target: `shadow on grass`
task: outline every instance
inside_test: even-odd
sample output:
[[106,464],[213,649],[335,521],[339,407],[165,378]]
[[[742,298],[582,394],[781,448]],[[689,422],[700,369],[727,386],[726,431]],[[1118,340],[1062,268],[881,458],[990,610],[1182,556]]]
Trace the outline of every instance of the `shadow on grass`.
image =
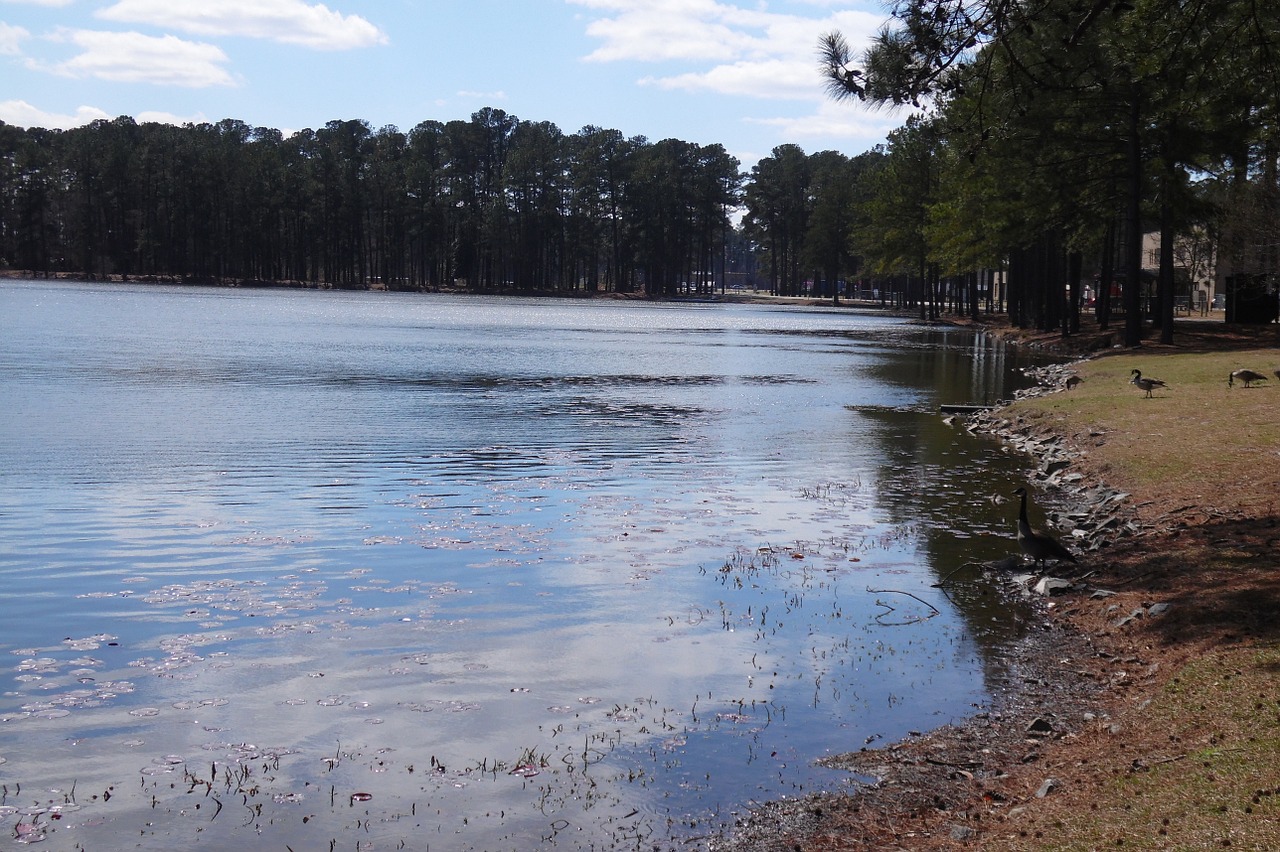
[[1095,577],[1099,585],[1114,584],[1115,588],[1144,595],[1144,603],[1167,603],[1173,606],[1164,614],[1146,621],[1146,631],[1165,643],[1229,643],[1241,641],[1280,641],[1280,529],[1275,518],[1252,518],[1186,527],[1173,539],[1137,540],[1117,548],[1112,557],[1113,565],[1107,576]]

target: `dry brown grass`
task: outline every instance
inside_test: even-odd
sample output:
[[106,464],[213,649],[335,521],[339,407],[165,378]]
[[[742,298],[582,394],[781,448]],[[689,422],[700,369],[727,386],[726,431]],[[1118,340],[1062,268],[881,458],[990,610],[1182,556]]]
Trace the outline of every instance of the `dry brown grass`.
[[[1124,353],[1086,362],[1076,371],[1084,381],[1073,392],[1037,398],[1016,404],[1011,410],[1042,421],[1045,426],[1068,434],[1089,453],[1091,467],[1114,485],[1162,506],[1178,501],[1222,512],[1269,513],[1280,490],[1280,378],[1249,388],[1227,386],[1229,372],[1245,367],[1270,375],[1280,366],[1280,351],[1270,348],[1211,353]],[[1168,388],[1157,388],[1150,399],[1129,382],[1133,368],[1166,381]]]
[[[1280,741],[1280,691],[1276,683],[1280,654],[1274,647],[1217,649],[1181,667],[1141,709],[1120,720],[1120,733],[1090,733],[1074,751],[1079,759],[1070,770],[1070,786],[1053,801],[1007,821],[988,838],[991,847],[1012,850],[1090,850],[1106,848],[1199,850],[1217,848],[1275,850],[1280,839],[1280,781],[1275,770]],[[1142,724],[1146,729],[1125,735],[1125,724]]]
[[[992,847],[1015,850],[1170,849],[1280,849],[1280,579],[1280,416],[1280,381],[1228,389],[1227,374],[1243,366],[1270,375],[1280,364],[1280,349],[1245,348],[1218,352],[1126,352],[1083,363],[1077,371],[1085,381],[1075,391],[1020,403],[1024,414],[1069,435],[1088,452],[1086,470],[1131,493],[1144,527],[1143,534],[1093,564],[1095,585],[1120,592],[1103,606],[1078,599],[1064,613],[1075,625],[1106,642],[1113,652],[1157,668],[1148,688],[1117,690],[1110,720],[1061,745],[1056,763],[1066,779],[1063,792],[1011,818],[989,838]],[[1114,616],[1154,601],[1174,604],[1169,615],[1118,628]],[[1150,398],[1127,382],[1134,367],[1169,383]]]

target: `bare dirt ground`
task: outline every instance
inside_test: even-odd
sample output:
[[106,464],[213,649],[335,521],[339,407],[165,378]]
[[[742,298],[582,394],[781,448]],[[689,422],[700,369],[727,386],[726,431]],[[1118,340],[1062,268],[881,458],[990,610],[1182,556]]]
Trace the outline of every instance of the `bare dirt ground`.
[[[1008,683],[996,693],[991,708],[967,721],[876,750],[853,752],[831,762],[877,780],[854,795],[822,795],[771,803],[743,819],[733,840],[714,848],[740,852],[767,850],[1137,849],[1280,848],[1280,530],[1280,445],[1261,448],[1253,467],[1231,467],[1230,479],[1214,479],[1214,459],[1200,433],[1177,436],[1178,417],[1153,414],[1149,425],[1170,453],[1185,452],[1196,477],[1166,476],[1148,492],[1125,481],[1139,529],[1110,547],[1082,559],[1075,589],[1044,602],[1042,628],[1010,653]],[[1144,345],[1143,362],[1159,365],[1159,355],[1261,350],[1278,345],[1276,327],[1239,328],[1214,321],[1181,321],[1174,346]],[[1109,351],[1103,334],[1094,331],[1070,339],[991,328],[1028,344],[1076,355]],[[1099,448],[1074,467],[1092,481],[1113,481],[1125,472]],[[1098,433],[1069,415],[1046,419],[1045,427],[1083,445]],[[1213,403],[1194,425],[1198,429],[1230,430],[1232,413]],[[1247,400],[1280,410],[1280,387],[1269,387]]]

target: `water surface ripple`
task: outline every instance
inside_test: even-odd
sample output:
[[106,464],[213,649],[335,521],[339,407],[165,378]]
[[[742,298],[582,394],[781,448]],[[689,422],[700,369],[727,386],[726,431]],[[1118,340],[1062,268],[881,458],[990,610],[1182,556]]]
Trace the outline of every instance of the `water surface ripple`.
[[969,573],[946,594],[931,584],[964,563],[1012,553],[1007,495],[1023,473],[1020,461],[940,420],[937,403],[1002,398],[1021,380],[1019,355],[966,333],[840,310],[215,289],[9,281],[0,283],[0,583],[0,830],[13,839],[106,849],[236,845],[465,849],[681,847],[721,831],[753,801],[856,783],[813,763],[820,756],[887,742],[974,712],[1000,674],[994,652],[1026,627],[981,575]]

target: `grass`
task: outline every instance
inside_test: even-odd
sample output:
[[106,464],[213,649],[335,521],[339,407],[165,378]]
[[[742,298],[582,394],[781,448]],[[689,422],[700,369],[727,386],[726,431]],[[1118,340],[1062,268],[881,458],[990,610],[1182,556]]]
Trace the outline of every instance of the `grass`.
[[[1162,502],[1180,493],[1222,510],[1269,513],[1280,485],[1280,380],[1275,378],[1251,388],[1227,387],[1227,375],[1233,370],[1246,367],[1270,376],[1280,364],[1280,352],[1273,348],[1225,352],[1164,354],[1125,353],[1082,363],[1075,372],[1084,380],[1075,390],[1017,402],[1010,411],[1072,435],[1088,450],[1090,464],[1116,488],[1143,493],[1144,499]],[[1165,381],[1169,387],[1156,389],[1150,399],[1128,381],[1134,368]]]
[[[1156,534],[1134,549],[1131,577],[1160,576],[1144,595],[1178,594],[1178,615],[1162,627],[1153,622],[1138,627],[1137,652],[1165,666],[1150,692],[1129,693],[1115,712],[1116,732],[1106,720],[1063,746],[1064,793],[1036,802],[990,835],[1003,850],[1175,849],[1280,849],[1280,629],[1273,604],[1280,583],[1277,504],[1280,484],[1280,381],[1272,373],[1280,364],[1280,349],[1254,348],[1235,351],[1127,351],[1078,364],[1076,372],[1084,381],[1075,390],[1019,401],[1008,413],[1069,436],[1088,453],[1082,467],[1128,492],[1149,521],[1177,507],[1195,507],[1189,522],[1167,538]],[[1228,373],[1245,367],[1272,377],[1255,388],[1227,387]],[[1168,383],[1149,399],[1128,381],[1134,368]]]
[[1157,750],[1139,754],[1125,751],[1123,735],[1113,737],[1118,759],[1092,769],[1103,776],[1087,804],[1068,795],[1051,812],[1008,839],[1008,849],[1085,850],[1108,848],[1196,850],[1218,848],[1269,850],[1280,848],[1280,778],[1275,771],[1280,757],[1280,692],[1275,675],[1280,671],[1280,649],[1233,648],[1206,656],[1182,668],[1130,723],[1147,725],[1161,733],[1164,744]]

